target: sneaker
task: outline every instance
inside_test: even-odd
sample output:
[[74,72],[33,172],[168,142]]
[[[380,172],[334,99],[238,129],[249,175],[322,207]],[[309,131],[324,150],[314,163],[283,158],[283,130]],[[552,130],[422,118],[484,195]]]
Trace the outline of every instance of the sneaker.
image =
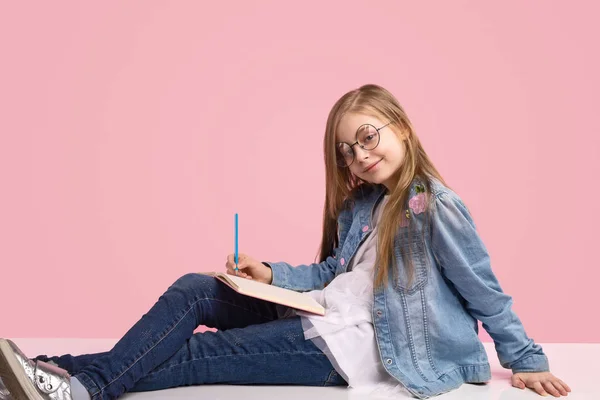
[[13,400],[13,399],[8,390],[5,386],[2,380],[2,378],[0,378],[0,400]]
[[70,385],[70,377],[66,370],[42,361],[36,361],[28,359],[12,341],[5,339],[0,339],[0,376],[4,382],[13,400],[72,400]]

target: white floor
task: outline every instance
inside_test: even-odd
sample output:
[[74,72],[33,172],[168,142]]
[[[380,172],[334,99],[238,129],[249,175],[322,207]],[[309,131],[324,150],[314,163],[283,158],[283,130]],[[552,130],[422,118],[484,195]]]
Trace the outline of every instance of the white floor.
[[[282,400],[310,399],[345,400],[365,399],[365,397],[356,395],[350,388],[324,388],[289,386],[244,386],[206,385],[208,386],[185,387],[161,391],[129,394],[121,397],[126,400],[171,399],[183,400],[188,399],[241,400]],[[600,399],[600,385],[596,379],[600,380],[600,368],[597,363],[600,358],[600,344],[541,344],[550,360],[551,372],[570,385],[572,391],[569,395],[568,399]],[[537,399],[542,397],[528,389],[522,390],[512,387],[510,383],[511,372],[500,366],[492,343],[485,343],[492,369],[493,380],[487,384],[480,386],[466,384],[454,391],[438,396],[437,399],[447,400],[494,399],[498,400]],[[109,339],[13,339],[26,354],[32,357],[39,354],[55,355],[67,353],[75,354],[108,351],[116,341]]]

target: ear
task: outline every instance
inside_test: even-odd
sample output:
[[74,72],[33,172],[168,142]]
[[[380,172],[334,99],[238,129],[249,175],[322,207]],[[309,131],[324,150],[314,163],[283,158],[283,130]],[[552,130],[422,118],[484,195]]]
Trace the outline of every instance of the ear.
[[402,142],[407,141],[409,138],[409,131],[401,126],[395,125],[392,128],[392,130],[396,135]]
[[401,141],[407,141],[409,138],[409,132],[407,130],[403,129],[401,130],[400,130],[398,134]]

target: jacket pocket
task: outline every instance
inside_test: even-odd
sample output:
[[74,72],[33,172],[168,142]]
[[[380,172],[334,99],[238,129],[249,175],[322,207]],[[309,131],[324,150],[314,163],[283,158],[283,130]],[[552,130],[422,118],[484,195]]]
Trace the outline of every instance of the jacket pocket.
[[[408,229],[401,229],[399,234],[396,236],[394,249],[396,260],[396,267],[397,277],[394,283],[395,289],[407,294],[413,293],[426,283],[428,276],[428,266],[429,264],[423,236],[420,232],[408,232]],[[411,267],[413,271],[412,279],[409,283],[409,271]],[[405,264],[404,253],[412,265]]]

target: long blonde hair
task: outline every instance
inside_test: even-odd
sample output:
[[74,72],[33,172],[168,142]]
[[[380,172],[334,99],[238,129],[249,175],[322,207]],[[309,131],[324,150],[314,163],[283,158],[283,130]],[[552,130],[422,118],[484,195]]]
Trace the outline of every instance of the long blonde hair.
[[[423,181],[427,198],[431,191],[430,178],[435,178],[446,184],[428,157],[415,133],[410,120],[396,98],[388,91],[379,85],[367,84],[345,94],[336,102],[330,112],[327,120],[324,141],[324,155],[326,171],[326,193],[324,209],[323,234],[320,249],[320,262],[325,260],[339,244],[337,219],[346,200],[351,199],[361,190],[373,185],[359,178],[350,172],[349,168],[339,168],[336,163],[336,135],[339,122],[345,114],[358,113],[380,118],[384,123],[391,122],[389,126],[402,142],[406,150],[402,165],[394,174],[395,187],[391,188],[388,201],[382,212],[378,228],[378,235],[375,286],[379,287],[387,282],[391,265],[396,265],[396,258],[394,252],[394,241],[399,228],[405,215],[411,183],[418,177]],[[414,276],[414,268],[408,254],[404,251],[402,255],[407,267],[409,286]],[[397,280],[396,268],[391,270]]]

